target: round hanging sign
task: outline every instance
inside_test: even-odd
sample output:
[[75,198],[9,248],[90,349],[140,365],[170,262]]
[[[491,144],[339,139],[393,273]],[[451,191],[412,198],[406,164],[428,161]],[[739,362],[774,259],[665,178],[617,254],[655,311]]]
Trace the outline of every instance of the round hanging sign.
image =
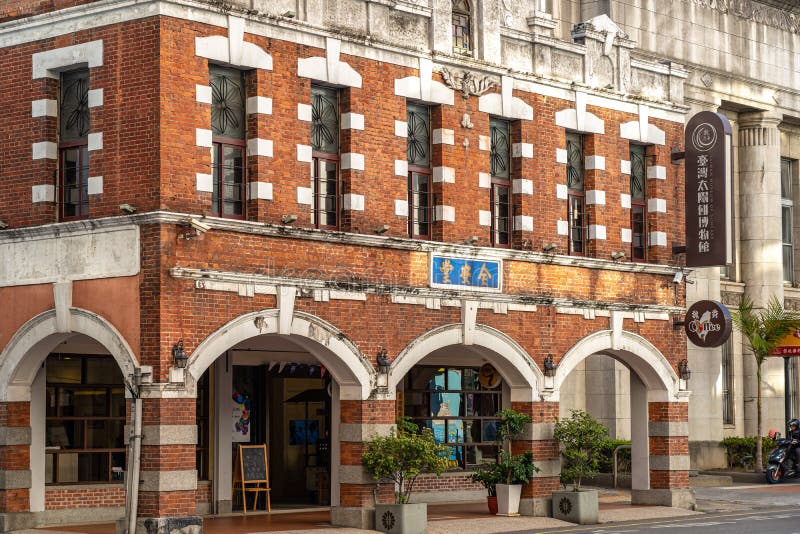
[[727,341],[732,331],[732,320],[729,312],[725,305],[716,301],[702,300],[693,304],[687,311],[684,323],[684,329],[689,340],[696,346],[706,348],[719,347]]
[[484,389],[493,389],[500,385],[501,380],[501,376],[491,364],[486,363],[481,368],[479,372],[479,382]]

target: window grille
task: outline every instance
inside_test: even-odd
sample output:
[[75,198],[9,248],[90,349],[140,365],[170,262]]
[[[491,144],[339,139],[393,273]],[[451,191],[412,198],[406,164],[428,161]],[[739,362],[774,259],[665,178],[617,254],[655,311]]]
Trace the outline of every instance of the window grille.
[[244,76],[240,70],[210,66],[210,82],[212,93],[212,177],[213,181],[212,202],[212,211],[215,216],[239,218],[244,217],[245,196],[244,192],[245,182],[245,167],[246,133]]
[[312,158],[311,178],[313,202],[311,216],[313,224],[319,228],[338,229],[340,144],[339,127],[339,94],[337,89],[316,85],[311,86],[312,119],[311,128]]
[[511,169],[510,146],[510,126],[508,121],[490,118],[490,166],[492,186],[491,191],[491,227],[492,245],[502,247],[509,247],[511,239],[511,208],[510,185]]
[[90,116],[88,103],[89,77],[88,68],[76,71],[66,72],[61,75],[61,84],[59,118],[59,156],[60,216],[63,221],[88,217],[89,208],[88,187],[89,170],[88,135],[90,124]]
[[636,261],[645,261],[647,252],[647,206],[646,183],[646,146],[630,144],[630,159],[631,167],[630,184],[631,206],[631,235],[632,239],[631,250],[631,260]]
[[567,170],[568,204],[569,246],[569,253],[575,255],[586,255],[586,249],[587,217],[585,211],[585,194],[584,185],[585,181],[584,150],[584,140],[582,135],[574,133],[567,133],[566,143],[567,147]]
[[734,382],[734,366],[733,359],[732,340],[729,338],[722,346],[722,355],[721,353],[722,368],[721,372],[723,380],[722,395],[723,424],[730,425],[734,424],[734,398],[733,394]]

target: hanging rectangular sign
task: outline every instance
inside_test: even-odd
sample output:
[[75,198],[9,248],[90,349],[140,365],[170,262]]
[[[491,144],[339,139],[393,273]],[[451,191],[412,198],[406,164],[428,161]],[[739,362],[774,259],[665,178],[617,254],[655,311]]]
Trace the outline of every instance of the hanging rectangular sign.
[[685,133],[685,172],[686,266],[693,267],[723,266],[732,262],[733,253],[732,232],[732,131],[730,123],[723,115],[707,111],[696,114],[687,125]]
[[796,329],[792,329],[792,331],[783,338],[780,343],[770,354],[772,356],[779,356],[783,357],[792,356],[800,356],[800,330]]
[[502,275],[502,264],[501,260],[468,259],[442,255],[432,254],[430,262],[430,283],[431,287],[450,289],[462,289],[497,292],[501,291]]

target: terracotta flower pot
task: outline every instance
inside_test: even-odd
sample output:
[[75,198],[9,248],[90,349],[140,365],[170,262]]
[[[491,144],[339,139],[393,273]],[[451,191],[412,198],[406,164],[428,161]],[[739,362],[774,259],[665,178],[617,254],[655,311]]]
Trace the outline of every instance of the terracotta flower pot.
[[490,514],[495,515],[496,515],[498,511],[498,507],[497,498],[496,496],[489,496],[488,495],[487,500],[488,507]]

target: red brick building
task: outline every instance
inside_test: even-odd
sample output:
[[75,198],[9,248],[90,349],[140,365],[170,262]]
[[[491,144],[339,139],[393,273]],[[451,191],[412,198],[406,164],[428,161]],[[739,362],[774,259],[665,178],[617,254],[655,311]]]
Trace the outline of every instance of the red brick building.
[[[503,406],[530,413],[535,421],[514,448],[533,450],[541,472],[523,491],[523,512],[545,514],[549,495],[558,487],[559,459],[552,432],[565,379],[587,356],[604,353],[630,367],[634,502],[689,505],[686,389],[676,370],[686,355],[685,341],[671,323],[685,303],[670,245],[682,241],[683,168],[669,163],[670,149],[683,145],[683,69],[636,55],[635,45],[605,16],[574,27],[570,39],[559,38],[559,27],[569,22],[535,10],[527,19],[528,33],[514,27],[529,14],[483,12],[466,2],[329,2],[317,11],[313,2],[210,2],[183,0],[18,1],[0,7],[1,108],[0,293],[0,526],[3,530],[84,519],[119,519],[124,513],[133,396],[141,399],[142,428],[138,518],[163,521],[237,509],[241,497],[231,493],[237,443],[268,444],[273,501],[331,504],[336,524],[367,526],[374,499],[391,499],[391,487],[378,490],[361,465],[362,439],[388,431],[398,415],[410,416],[452,446],[452,470],[442,478],[423,481],[419,499],[434,499],[442,490],[465,499],[480,489],[468,481],[469,468],[493,457],[492,416]],[[385,350],[388,369],[376,363]]]

